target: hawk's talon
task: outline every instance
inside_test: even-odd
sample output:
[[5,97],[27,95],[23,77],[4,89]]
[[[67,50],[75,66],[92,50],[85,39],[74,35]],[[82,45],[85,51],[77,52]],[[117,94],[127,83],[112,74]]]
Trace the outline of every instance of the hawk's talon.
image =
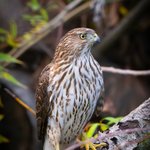
[[86,150],[93,149],[91,150],[96,150],[96,148],[100,147],[104,147],[108,145],[105,143],[93,144],[95,143],[89,142],[85,144],[85,148]]
[[[86,150],[91,150],[89,149],[96,150],[96,148],[100,147],[104,147],[108,145],[107,144],[103,142],[101,143],[95,144],[97,143],[91,143],[93,142],[89,141],[85,144],[81,146],[84,147],[85,147]],[[85,141],[89,139],[86,135],[86,133],[82,133],[83,137]],[[78,140],[78,141],[82,142],[79,140]]]

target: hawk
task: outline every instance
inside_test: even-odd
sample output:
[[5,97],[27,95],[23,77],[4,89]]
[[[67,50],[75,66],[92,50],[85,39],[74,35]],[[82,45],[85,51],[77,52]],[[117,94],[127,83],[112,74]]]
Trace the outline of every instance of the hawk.
[[98,36],[93,29],[85,28],[75,28],[64,35],[57,46],[55,52],[53,60],[43,70],[40,75],[38,83],[36,90],[36,114],[38,133],[38,137],[43,140],[43,150],[63,150],[68,144],[72,143],[81,132],[94,113],[98,115],[102,107],[103,102],[102,97],[104,87],[102,72],[101,68],[97,61],[92,57],[91,50],[95,44],[100,41]]

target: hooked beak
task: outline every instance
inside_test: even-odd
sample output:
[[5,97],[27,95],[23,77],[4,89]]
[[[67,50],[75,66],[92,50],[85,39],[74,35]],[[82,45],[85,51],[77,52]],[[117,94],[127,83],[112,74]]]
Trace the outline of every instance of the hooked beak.
[[96,44],[100,43],[100,38],[95,32],[94,37],[94,44]]
[[94,40],[93,44],[96,45],[100,43],[100,41],[101,41],[99,36],[95,33],[93,36],[93,40]]

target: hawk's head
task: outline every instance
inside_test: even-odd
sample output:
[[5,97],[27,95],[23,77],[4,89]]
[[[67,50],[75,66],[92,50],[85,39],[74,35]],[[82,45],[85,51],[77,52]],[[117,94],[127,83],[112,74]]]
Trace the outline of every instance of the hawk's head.
[[64,35],[60,41],[56,49],[55,56],[55,58],[59,57],[61,59],[67,59],[67,57],[75,57],[79,56],[84,53],[88,53],[90,51],[94,44],[100,41],[100,39],[97,34],[96,34],[94,30],[87,28],[75,28]]

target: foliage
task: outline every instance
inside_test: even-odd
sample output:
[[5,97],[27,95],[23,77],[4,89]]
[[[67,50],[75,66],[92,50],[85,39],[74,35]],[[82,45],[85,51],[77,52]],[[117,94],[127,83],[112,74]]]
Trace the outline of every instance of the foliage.
[[4,117],[4,115],[0,114],[0,122]]
[[[84,141],[92,137],[97,138],[98,136],[98,134],[97,134],[99,130],[102,131],[102,132],[107,130],[108,129],[114,124],[118,123],[122,118],[123,117],[115,117],[117,118],[111,117],[106,117],[102,119],[101,119],[99,123],[89,123],[85,128],[85,132],[82,133],[81,137],[82,141]],[[85,148],[87,149],[91,148],[92,150],[93,146],[93,143],[92,145],[89,141],[89,143],[84,145]],[[107,145],[104,143],[99,143],[101,144],[105,146]]]
[[8,143],[9,141],[9,139],[0,134],[0,144],[3,143]]
[[3,70],[0,70],[0,78],[4,79],[14,84],[22,87],[25,88],[25,86],[21,83],[9,73]]
[[[23,17],[26,21],[31,22],[29,23],[35,27],[34,31],[42,27],[47,23],[49,18],[48,13],[46,9],[42,7],[38,0],[29,0],[31,1],[27,2],[27,6],[31,11],[31,13],[25,14],[24,13]],[[0,29],[0,43],[2,43],[12,47],[12,48],[16,48],[19,47],[24,40],[30,39],[30,38],[32,35],[32,33],[28,32],[23,35],[19,38],[17,37],[18,35],[18,31],[17,24],[13,21],[11,21],[9,26],[9,30],[8,30],[1,28]]]
[[[6,70],[2,65],[2,63],[12,63],[23,64],[23,62],[11,56],[11,55],[0,52],[0,79],[2,79],[3,81],[3,79],[8,81],[14,84],[25,88],[26,87],[22,84],[10,74]],[[12,47],[16,47],[18,46],[18,42],[16,41],[17,35],[17,27],[16,23],[12,22],[10,25],[10,30],[8,31],[2,28],[0,28],[0,42],[3,43],[4,43]],[[0,134],[0,144],[3,143],[8,143],[9,141],[9,139],[4,136]],[[2,114],[0,114],[0,121],[2,121],[4,117],[4,115]],[[3,104],[0,98],[0,105],[1,109],[3,106]]]
[[18,43],[19,44],[16,39],[17,38],[17,34],[18,30],[17,32],[17,27],[16,23],[12,21],[10,24],[10,28],[8,32],[6,29],[0,28],[0,41],[1,43],[4,42],[8,45],[14,47],[18,47]]
[[[42,27],[43,27],[48,20],[48,13],[41,5],[38,0],[31,0],[27,3],[27,7],[32,11],[32,14],[25,14],[23,17],[24,19],[28,21],[33,25],[35,26],[35,28],[29,32],[26,33],[19,38],[17,37],[18,33],[18,29],[16,23],[13,21],[10,22],[9,30],[8,30],[1,28],[0,29],[0,42],[4,44],[13,47],[11,48],[16,48],[20,46],[20,44],[26,40],[29,40],[34,32],[38,31]],[[26,87],[22,84],[17,80],[10,74],[9,74],[7,70],[0,64],[0,79],[4,79],[16,85],[23,87]],[[19,61],[19,60],[13,57],[8,54],[2,53],[0,53],[0,63],[15,63],[19,64],[23,64],[23,62]],[[19,39],[21,40],[18,40]]]
[[[117,118],[113,117],[106,117],[102,119],[101,119],[99,123],[91,123],[88,125],[87,126],[85,129],[86,130],[85,133],[86,137],[89,138],[94,137],[92,136],[97,137],[97,134],[94,133],[98,130],[99,130],[103,132],[105,131],[115,124],[119,122],[122,118],[123,117],[115,117]],[[85,140],[85,136],[84,137],[83,135],[82,140]]]
[[[0,79],[4,79],[14,84],[25,88],[26,87],[22,84],[10,74],[8,73],[4,67],[0,65]],[[16,59],[13,57],[7,54],[1,53],[0,54],[0,62],[8,62],[12,63],[23,64],[22,62],[17,59]]]
[[23,18],[31,23],[31,25],[35,26],[37,23],[42,22],[48,22],[49,16],[48,18],[48,13],[46,9],[42,7],[38,1],[39,0],[30,0],[27,4],[27,5],[31,10],[33,14],[27,14],[23,15]]
[[[14,84],[25,88],[26,87],[22,84],[10,74],[7,72],[5,68],[1,65],[0,66],[0,79],[3,79],[8,81]],[[1,51],[0,56],[0,63],[8,62],[11,63],[23,64],[23,62],[13,57],[8,54],[2,53]],[[8,143],[9,141],[9,139],[8,139],[4,136],[0,134],[0,144],[3,143]],[[12,26],[11,32],[13,36],[11,37],[15,37],[17,35],[16,32],[17,34],[16,30],[15,32],[16,28],[15,26]],[[4,115],[2,114],[0,114],[0,120],[1,122],[4,117]],[[3,105],[2,100],[0,98],[0,106],[2,109]],[[2,29],[0,30],[4,32],[3,33],[6,31]],[[8,31],[7,33],[9,34]]]
[[100,127],[101,131],[104,131],[108,129],[115,124],[119,122],[122,118],[123,117],[107,117],[103,118],[100,122]]
[[23,62],[9,55],[4,53],[0,53],[0,62],[7,62],[14,63],[23,64]]
[[37,11],[41,8],[40,4],[39,4],[38,0],[30,0],[27,4],[27,6],[31,8],[32,10]]
[[[7,138],[0,134],[0,144],[3,143],[8,143],[9,141]],[[0,114],[0,122],[4,117],[4,115],[2,114]],[[0,100],[0,108],[4,107],[3,106],[1,99]]]

